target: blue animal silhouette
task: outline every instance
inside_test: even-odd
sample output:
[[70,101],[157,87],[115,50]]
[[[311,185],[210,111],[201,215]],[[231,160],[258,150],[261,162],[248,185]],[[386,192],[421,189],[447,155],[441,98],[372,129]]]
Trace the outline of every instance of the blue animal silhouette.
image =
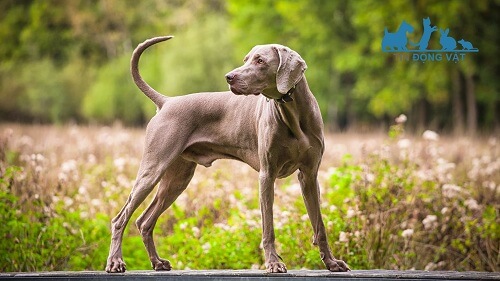
[[454,50],[456,47],[456,41],[453,37],[449,37],[448,35],[449,31],[448,27],[446,30],[442,30],[442,29],[439,30],[441,34],[440,43],[442,47],[442,50]]
[[457,42],[461,45],[462,45],[462,49],[465,50],[478,50],[478,49],[473,47],[472,43],[468,41],[466,41],[463,39],[462,39]]
[[431,22],[429,17],[423,19],[423,34],[419,42],[418,43],[414,43],[410,42],[411,45],[416,47],[418,46],[420,51],[421,50],[426,50],[432,33],[437,30],[437,26],[430,27],[432,26],[430,24]]
[[414,31],[414,28],[403,20],[403,21],[395,33],[389,33],[387,27],[385,28],[384,32],[384,36],[382,40],[382,50],[387,53],[389,47],[389,51],[400,50],[407,50],[407,46],[408,40],[406,34],[408,32],[410,33]]

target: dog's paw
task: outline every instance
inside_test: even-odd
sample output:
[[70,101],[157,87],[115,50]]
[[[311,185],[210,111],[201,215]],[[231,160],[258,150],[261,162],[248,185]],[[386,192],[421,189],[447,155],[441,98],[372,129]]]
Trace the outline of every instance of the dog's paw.
[[105,271],[109,273],[122,273],[126,271],[126,265],[122,258],[109,258],[107,264]]
[[287,271],[287,269],[284,263],[280,262],[269,262],[266,267],[266,271],[269,273],[286,273]]
[[152,262],[153,269],[156,271],[170,271],[172,268],[170,263],[168,260],[162,259],[161,258],[154,262]]
[[333,259],[327,259],[329,260],[324,260],[325,266],[326,264],[327,269],[333,272],[346,272],[351,270],[345,262],[341,260]]

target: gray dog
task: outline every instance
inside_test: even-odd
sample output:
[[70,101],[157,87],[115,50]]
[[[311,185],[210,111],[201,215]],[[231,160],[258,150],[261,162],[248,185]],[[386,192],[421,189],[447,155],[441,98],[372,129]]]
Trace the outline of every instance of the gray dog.
[[320,197],[317,176],[324,149],[323,124],[318,105],[308,86],[304,73],[307,67],[300,55],[287,47],[275,44],[255,46],[244,59],[244,65],[228,73],[226,79],[231,91],[212,93],[200,93],[176,97],[166,97],[153,89],[139,76],[138,65],[140,54],[151,45],[173,38],[166,36],[146,40],[135,49],[131,61],[131,70],[134,81],[141,91],[155,103],[158,108],[157,113],[147,125],[144,153],[134,187],[124,206],[112,222],[112,235],[109,255],[106,268],[106,272],[124,272],[126,268],[121,251],[123,232],[133,213],[159,182],[158,190],[152,202],[136,222],[154,270],[171,270],[170,262],[159,257],[154,244],[152,233],[158,218],[186,188],[194,173],[197,164],[209,167],[216,159],[235,159],[246,163],[259,172],[260,193],[260,205],[262,217],[262,243],[265,255],[265,264],[268,272],[286,272],[287,268],[276,251],[273,221],[274,181],[278,178],[284,178],[299,170],[298,176],[307,210],[314,232],[313,243],[319,246],[321,258],[329,271],[350,271],[346,263],[334,258],[328,244],[326,233],[320,210]]

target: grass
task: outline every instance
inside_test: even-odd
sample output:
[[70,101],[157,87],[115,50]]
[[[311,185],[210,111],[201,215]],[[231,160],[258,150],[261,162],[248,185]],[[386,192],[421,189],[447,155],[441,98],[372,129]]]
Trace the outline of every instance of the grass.
[[[442,137],[428,132],[422,136],[405,136],[403,124],[392,126],[389,136],[378,134],[327,134],[326,149],[319,175],[322,194],[322,211],[334,255],[347,261],[352,269],[410,269],[499,271],[500,257],[499,203],[500,161],[500,146],[496,138],[477,139]],[[0,271],[83,270],[104,270],[110,238],[109,224],[126,200],[136,175],[143,148],[144,130],[119,127],[49,126],[31,126],[12,124],[0,124],[0,221]],[[169,259],[175,269],[262,268],[263,260],[260,244],[261,236],[257,173],[243,163],[219,160],[210,168],[198,167],[189,187],[160,219],[154,232],[160,256]],[[278,251],[289,268],[324,269],[318,251],[312,244],[312,232],[301,196],[296,175],[277,181],[274,210]],[[128,269],[150,269],[150,264],[139,234],[131,222],[125,234],[123,253]],[[132,221],[146,208],[146,201],[134,215]]]

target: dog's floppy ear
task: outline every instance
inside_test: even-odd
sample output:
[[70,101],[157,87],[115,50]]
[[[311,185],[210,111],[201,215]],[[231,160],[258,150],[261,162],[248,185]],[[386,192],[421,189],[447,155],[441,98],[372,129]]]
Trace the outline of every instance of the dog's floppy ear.
[[303,74],[307,68],[307,66],[305,62],[298,53],[285,46],[274,46],[273,48],[277,51],[280,61],[277,71],[276,77],[277,89],[281,94],[285,94],[298,83],[301,79]]

